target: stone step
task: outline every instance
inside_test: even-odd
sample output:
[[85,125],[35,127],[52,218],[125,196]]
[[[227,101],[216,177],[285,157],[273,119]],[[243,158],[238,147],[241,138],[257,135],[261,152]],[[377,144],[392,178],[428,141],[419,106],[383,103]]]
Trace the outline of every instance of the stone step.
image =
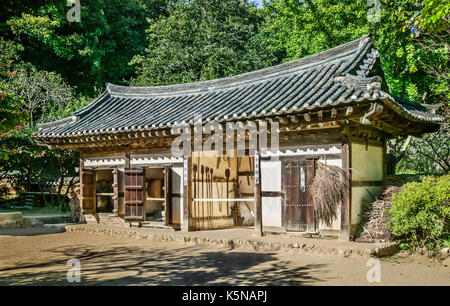
[[172,227],[168,226],[161,222],[149,221],[145,221],[141,223],[141,227],[148,228],[155,228],[171,230],[175,231]]

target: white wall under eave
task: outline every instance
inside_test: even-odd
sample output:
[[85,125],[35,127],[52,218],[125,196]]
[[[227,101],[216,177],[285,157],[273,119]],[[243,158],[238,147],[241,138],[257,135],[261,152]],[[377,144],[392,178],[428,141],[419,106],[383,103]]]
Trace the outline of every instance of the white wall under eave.
[[94,158],[85,158],[84,162],[84,166],[87,168],[107,168],[124,167],[125,163],[125,159],[122,157],[98,157]]
[[[133,155],[130,160],[131,167],[139,167],[164,165],[178,163],[182,163],[184,159],[170,156],[170,155],[165,156],[157,155]],[[123,167],[125,164],[125,157],[99,157],[91,158],[87,157],[89,158],[85,158],[85,168],[99,168],[103,167],[106,168]]]
[[[281,192],[281,161],[267,161],[263,160],[261,163],[261,185],[262,191],[270,191]],[[282,228],[281,209],[281,197],[280,196],[276,197],[262,197],[262,222],[264,227],[275,227]]]

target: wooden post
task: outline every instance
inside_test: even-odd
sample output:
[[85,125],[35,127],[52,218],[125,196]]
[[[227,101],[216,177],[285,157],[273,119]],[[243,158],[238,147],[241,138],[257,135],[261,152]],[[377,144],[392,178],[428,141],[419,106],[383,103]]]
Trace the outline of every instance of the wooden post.
[[118,216],[119,197],[119,176],[119,172],[117,168],[116,168],[112,170],[113,174],[113,187],[114,195],[113,199],[114,207],[113,212],[116,217]]
[[183,197],[184,195],[183,204],[183,218],[181,226],[181,231],[188,232],[191,228],[191,218],[190,209],[192,202],[192,158],[193,157],[189,156],[184,158],[183,167]]
[[80,208],[80,223],[84,223],[84,214],[83,205],[84,191],[83,193],[84,186],[83,186],[85,182],[83,181],[84,163],[84,158],[80,156],[79,176],[80,182],[80,204],[79,202]]
[[350,225],[351,221],[350,217],[351,203],[351,191],[352,187],[351,170],[351,148],[348,137],[346,137],[342,145],[342,152],[341,150],[342,158],[342,168],[350,172],[350,176],[348,184],[349,188],[347,195],[347,200],[342,203],[340,209],[341,219],[339,239],[348,241],[350,238]]
[[171,187],[171,168],[165,165],[164,170],[164,187],[165,207],[165,225],[168,227],[172,219],[172,215],[171,196],[172,192]]
[[261,182],[261,175],[260,158],[259,151],[255,151],[254,162],[254,217],[255,215],[254,225],[255,235],[259,236],[263,236],[262,217],[262,205]]
[[130,169],[131,167],[131,154],[130,150],[131,151],[129,147],[126,147],[125,150],[125,158],[124,156],[125,162],[125,169]]

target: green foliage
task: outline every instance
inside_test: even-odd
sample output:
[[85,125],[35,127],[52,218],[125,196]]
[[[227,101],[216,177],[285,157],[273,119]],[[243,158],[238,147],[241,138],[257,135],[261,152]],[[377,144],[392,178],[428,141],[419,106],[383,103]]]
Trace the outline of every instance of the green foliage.
[[[0,135],[5,132],[11,129],[24,122],[27,117],[25,113],[21,110],[22,104],[20,100],[16,99],[10,94],[6,88],[2,89],[0,87]],[[2,153],[1,151],[0,158],[1,158]]]
[[13,71],[14,64],[18,61],[20,57],[19,52],[23,51],[23,47],[19,44],[15,43],[16,42],[6,40],[2,37],[0,37],[0,82],[9,77]]
[[393,16],[401,22],[405,24],[411,24],[417,27],[424,32],[437,33],[447,31],[449,27],[450,1],[448,0],[396,0],[394,1],[387,1],[389,5],[395,9]]
[[419,183],[410,183],[406,184],[401,192],[393,195],[393,199],[391,203],[391,209],[387,212],[391,220],[388,225],[393,234],[404,241],[404,246],[413,249],[421,248],[425,247],[430,250],[438,250],[449,245],[450,237],[450,175],[446,175],[441,177],[426,177]]
[[343,0],[345,1],[325,0],[306,1],[292,0],[274,0],[266,2],[263,10],[266,17],[265,27],[262,30],[266,37],[266,42],[269,52],[284,56],[279,60],[287,61],[296,59],[319,52],[360,37],[368,33],[369,29],[366,18],[367,10],[365,1]]
[[105,82],[110,82],[122,84],[133,75],[134,67],[127,64],[133,56],[144,52],[146,43],[145,38],[146,18],[150,20],[163,13],[167,0],[81,0],[81,22],[68,23],[66,16],[68,9],[65,0],[40,1],[33,5],[19,2],[15,4],[24,10],[4,12],[6,22],[0,26],[4,31],[1,35],[20,40],[25,49],[23,58],[34,65],[38,70],[55,71],[86,95],[92,95],[104,86]]
[[401,39],[385,51],[396,49],[396,54],[398,63],[396,68],[392,71],[392,75],[399,80],[398,84],[403,86],[403,90],[396,86],[400,91],[396,94],[401,95],[406,92],[405,96],[412,100],[422,100],[429,104],[447,104],[450,97],[450,73],[448,63],[448,55],[449,49],[448,38],[450,1],[414,0],[386,1],[386,21],[394,31],[395,35]]
[[[31,190],[31,182],[37,182],[59,178],[60,184],[58,191],[61,192],[62,184],[65,177],[76,177],[75,169],[79,161],[79,154],[75,152],[64,150],[51,150],[45,147],[39,146],[33,141],[31,136],[35,129],[19,126],[14,129],[0,134],[0,150],[3,158],[0,158],[0,178],[8,178],[15,182],[17,186],[24,188],[26,190]],[[57,199],[58,203],[62,203],[62,195],[60,194]]]
[[29,123],[32,127],[36,122],[45,121],[50,121],[60,119],[63,115],[67,115],[66,109],[67,105],[71,105],[75,100],[75,94],[72,88],[63,80],[61,76],[55,73],[42,70],[38,70],[33,66],[29,64],[21,64],[10,78],[5,82],[8,86],[12,95],[23,101],[22,110],[28,114],[30,120]]
[[150,21],[150,26],[147,32],[149,42],[145,55],[134,57],[130,64],[137,64],[137,77],[131,81],[131,84],[140,86],[151,85],[171,84],[205,80],[228,76],[265,67],[272,63],[269,55],[264,54],[260,41],[256,37],[262,19],[256,9],[248,5],[247,1],[235,0],[182,0],[171,2],[167,9],[167,15],[162,16],[156,21]]
[[410,143],[405,150],[400,161],[397,165],[397,172],[402,172],[413,171],[416,173],[448,173],[450,170],[450,137],[448,127],[443,127],[437,132],[424,135],[420,138],[413,137]]

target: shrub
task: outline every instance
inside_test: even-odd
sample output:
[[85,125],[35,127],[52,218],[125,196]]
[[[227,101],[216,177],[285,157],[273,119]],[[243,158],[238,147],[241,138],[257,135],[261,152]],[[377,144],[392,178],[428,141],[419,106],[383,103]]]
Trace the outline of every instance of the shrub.
[[450,175],[438,177],[425,177],[420,183],[414,182],[406,184],[401,192],[394,195],[391,205],[391,209],[387,212],[391,220],[387,225],[394,235],[403,240],[402,247],[414,250],[418,248],[426,248],[433,251],[436,251],[444,247],[449,246],[450,236]]

